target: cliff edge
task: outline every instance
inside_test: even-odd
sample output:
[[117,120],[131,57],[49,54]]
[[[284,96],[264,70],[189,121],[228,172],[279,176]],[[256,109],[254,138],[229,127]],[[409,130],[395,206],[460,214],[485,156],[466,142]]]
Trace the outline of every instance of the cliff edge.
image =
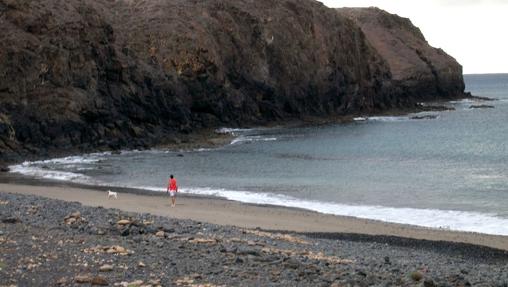
[[450,99],[463,96],[465,86],[463,81],[462,66],[452,57],[448,55],[441,49],[430,46],[419,28],[415,27],[409,19],[400,17],[377,8],[341,8],[336,10],[342,15],[352,20],[359,26],[369,42],[387,63],[390,70],[392,80],[397,89],[396,94],[413,98],[419,98],[424,101],[431,99]]
[[224,0],[142,0],[92,1],[70,0],[0,0],[0,146],[0,160],[15,160],[29,156],[45,156],[60,152],[65,153],[124,148],[143,148],[174,141],[184,134],[221,126],[259,125],[275,121],[311,116],[330,116],[377,113],[390,109],[413,108],[419,101],[463,97],[464,86],[460,65],[443,52],[429,46],[419,31],[407,20],[376,9],[331,9],[314,0]]

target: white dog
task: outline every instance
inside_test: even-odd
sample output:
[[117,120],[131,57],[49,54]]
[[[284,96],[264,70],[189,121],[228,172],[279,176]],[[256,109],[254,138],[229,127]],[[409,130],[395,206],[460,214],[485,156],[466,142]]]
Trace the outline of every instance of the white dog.
[[117,192],[113,192],[110,190],[108,190],[108,199],[111,199],[109,198],[114,197],[116,199],[118,198],[118,194]]

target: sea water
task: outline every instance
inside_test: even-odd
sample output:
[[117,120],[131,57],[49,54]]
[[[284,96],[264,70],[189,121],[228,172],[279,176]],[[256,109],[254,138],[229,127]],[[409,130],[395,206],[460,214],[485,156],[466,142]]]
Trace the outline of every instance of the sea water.
[[[330,214],[342,215],[437,228],[508,235],[508,74],[493,75],[465,75],[467,91],[477,96],[496,98],[496,101],[483,102],[472,100],[466,100],[444,103],[455,111],[431,112],[420,114],[433,116],[426,119],[412,119],[412,115],[396,117],[359,117],[352,123],[296,128],[221,129],[217,132],[233,133],[234,138],[230,145],[218,148],[187,151],[173,151],[159,150],[122,152],[119,156],[108,153],[83,155],[37,162],[28,162],[11,167],[13,171],[36,177],[71,181],[88,184],[143,188],[155,191],[165,191],[169,174],[175,174],[182,192],[221,197],[244,202],[302,208]],[[491,105],[495,108],[471,109],[474,105]]]

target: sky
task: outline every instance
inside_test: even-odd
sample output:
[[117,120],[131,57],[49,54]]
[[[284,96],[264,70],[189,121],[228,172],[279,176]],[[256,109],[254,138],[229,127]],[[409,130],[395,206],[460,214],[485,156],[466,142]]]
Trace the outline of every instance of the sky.
[[508,73],[508,0],[319,0],[329,7],[365,7],[374,6],[410,19],[416,26],[420,28],[429,43],[434,47],[441,48],[456,59],[463,67],[464,74],[485,73]]

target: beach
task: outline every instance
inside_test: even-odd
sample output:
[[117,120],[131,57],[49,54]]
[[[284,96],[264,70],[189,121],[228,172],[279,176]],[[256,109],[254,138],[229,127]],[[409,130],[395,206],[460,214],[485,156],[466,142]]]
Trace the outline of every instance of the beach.
[[0,184],[0,192],[7,192],[28,195],[34,195],[71,202],[79,202],[86,206],[96,207],[113,208],[128,212],[145,213],[179,219],[187,219],[221,225],[229,225],[244,228],[260,228],[266,230],[279,230],[304,233],[347,233],[371,235],[381,235],[437,241],[445,241],[481,245],[508,251],[508,237],[482,234],[433,229],[348,217],[328,215],[301,209],[247,204],[215,198],[183,195],[178,197],[176,208],[170,208],[170,198],[162,194],[153,193],[137,194],[120,192],[118,200],[108,199],[106,191],[89,188],[23,185],[19,184]]
[[[127,187],[140,190],[163,191],[169,175],[174,173],[184,194],[214,198],[219,197],[248,204],[284,206],[289,208],[310,210],[318,213],[367,219],[422,227],[424,231],[439,229],[508,236],[508,212],[505,204],[508,200],[508,159],[504,145],[508,131],[504,123],[508,109],[508,99],[505,93],[508,76],[504,75],[469,75],[464,77],[469,90],[485,98],[473,97],[462,100],[430,103],[423,104],[428,110],[412,114],[363,115],[345,122],[315,123],[282,123],[278,126],[224,127],[208,130],[216,137],[210,138],[205,134],[168,146],[157,146],[150,149],[110,151],[68,154],[31,161],[30,157],[9,166],[11,173],[29,178],[54,180],[91,186]],[[306,221],[288,222],[281,220],[279,225],[268,221],[267,228],[304,231],[315,226],[312,222],[307,228]],[[318,226],[321,231],[364,232],[331,222]],[[398,234],[399,231],[389,230],[381,233]],[[418,235],[419,238],[431,239],[435,236]],[[378,229],[368,226],[366,233]],[[244,221],[248,223],[252,220],[246,215]],[[451,235],[443,240],[455,240]],[[472,243],[485,241],[472,239]],[[495,108],[479,108],[487,105]],[[436,111],[430,107],[442,107]],[[204,214],[204,218],[215,218]]]
[[[110,286],[133,287],[184,286],[203,287],[242,286],[382,287],[395,286],[449,287],[482,286],[508,287],[508,85],[508,76],[501,61],[503,44],[495,32],[506,5],[486,3],[423,6],[381,3],[347,3],[343,1],[288,0],[156,1],[66,0],[26,1],[0,0],[0,20],[6,31],[0,34],[0,257],[0,287],[49,286]],[[476,14],[487,15],[486,21],[470,21]],[[176,205],[166,188],[178,191]]]
[[171,208],[168,197],[160,194],[119,192],[118,199],[107,199],[106,190],[67,186],[0,184],[0,191],[0,268],[0,276],[3,286],[53,285],[70,286],[85,284],[116,286],[387,286],[395,285],[416,286],[502,286],[508,282],[506,266],[508,259],[507,237],[427,229],[352,218],[330,216],[302,210],[267,206],[258,206],[217,199],[183,196],[179,196],[176,208]]

